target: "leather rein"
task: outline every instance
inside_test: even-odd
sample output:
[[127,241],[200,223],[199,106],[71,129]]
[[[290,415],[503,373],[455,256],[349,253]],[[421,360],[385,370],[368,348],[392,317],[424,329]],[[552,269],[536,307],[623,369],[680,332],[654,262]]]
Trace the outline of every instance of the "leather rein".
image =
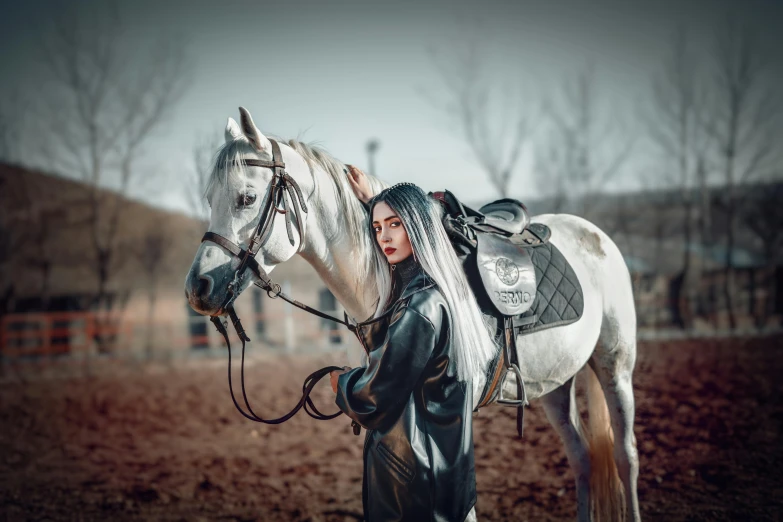
[[[210,241],[226,249],[241,261],[227,290],[227,297],[217,314],[209,318],[226,342],[228,353],[228,380],[231,397],[236,408],[246,419],[267,424],[280,424],[291,418],[301,409],[317,420],[329,420],[341,415],[342,411],[331,414],[323,414],[315,406],[309,396],[318,381],[332,371],[343,369],[335,366],[329,366],[311,373],[304,381],[301,399],[290,412],[276,419],[264,419],[255,413],[249,403],[245,387],[244,376],[245,344],[250,341],[232,304],[240,293],[241,279],[247,267],[259,278],[253,284],[266,291],[270,298],[280,298],[309,313],[342,324],[355,334],[357,326],[349,323],[346,313],[345,320],[336,318],[296,301],[282,292],[280,285],[272,281],[268,273],[258,264],[255,257],[272,232],[274,219],[277,213],[284,214],[288,239],[293,247],[295,243],[292,229],[291,210],[296,214],[296,226],[301,242],[303,238],[303,225],[302,214],[307,214],[307,207],[300,188],[294,179],[286,172],[279,145],[276,141],[270,139],[272,147],[272,161],[241,159],[238,164],[273,169],[273,177],[261,206],[260,220],[251,237],[247,250],[215,232],[206,232],[201,241]],[[246,411],[241,407],[234,394],[231,375],[231,350],[227,325],[220,312],[227,313],[242,343],[241,368],[241,391]],[[354,433],[358,435],[359,425],[353,422]]]

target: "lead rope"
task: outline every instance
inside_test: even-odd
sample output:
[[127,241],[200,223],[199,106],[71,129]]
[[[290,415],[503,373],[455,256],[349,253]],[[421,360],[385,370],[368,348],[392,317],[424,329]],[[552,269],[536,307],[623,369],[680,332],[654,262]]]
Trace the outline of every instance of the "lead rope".
[[[251,421],[268,424],[280,424],[294,416],[302,407],[308,415],[317,420],[329,420],[337,417],[344,412],[340,411],[333,414],[323,414],[318,410],[310,397],[311,392],[320,379],[334,370],[343,370],[339,367],[330,366],[317,370],[305,378],[302,389],[302,397],[293,409],[287,414],[276,419],[264,419],[255,413],[249,403],[244,382],[244,363],[246,342],[250,341],[233,306],[229,305],[225,309],[228,313],[233,325],[242,344],[241,367],[241,389],[247,412],[240,406],[233,391],[231,346],[226,325],[219,316],[211,316],[210,320],[225,340],[228,353],[228,381],[231,398],[236,408],[243,416]],[[345,320],[341,320],[305,305],[289,297],[281,292],[279,286],[267,288],[257,282],[257,286],[266,289],[268,294],[271,298],[279,297],[305,311],[318,316],[344,325],[357,336],[363,348],[368,351],[361,336],[358,332],[359,327],[377,322],[385,318],[393,310],[390,310],[378,317],[366,322],[354,325],[349,323],[345,313]],[[361,431],[361,425],[352,420],[352,428],[354,435],[359,435]]]
[[[309,396],[316,384],[326,375],[335,370],[343,369],[335,366],[328,366],[312,373],[306,377],[302,388],[303,392],[302,396],[294,408],[288,413],[276,419],[264,419],[255,413],[249,403],[244,382],[244,368],[245,346],[250,340],[247,336],[232,306],[227,310],[242,343],[241,374],[241,389],[247,412],[241,407],[235,397],[232,381],[231,347],[226,326],[218,316],[212,316],[210,320],[215,326],[226,342],[228,354],[228,383],[232,400],[236,408],[243,416],[251,421],[268,424],[279,424],[288,420],[304,407],[308,415],[318,420],[329,420],[341,415],[342,411],[331,414],[323,414],[316,409]],[[308,409],[307,404],[312,410]]]

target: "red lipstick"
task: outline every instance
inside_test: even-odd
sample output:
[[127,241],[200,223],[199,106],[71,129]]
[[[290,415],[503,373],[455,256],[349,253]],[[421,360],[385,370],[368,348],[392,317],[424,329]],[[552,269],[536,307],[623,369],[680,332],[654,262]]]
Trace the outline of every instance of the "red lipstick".
[[396,251],[396,249],[391,247],[388,247],[384,249],[384,252],[387,256],[390,255]]

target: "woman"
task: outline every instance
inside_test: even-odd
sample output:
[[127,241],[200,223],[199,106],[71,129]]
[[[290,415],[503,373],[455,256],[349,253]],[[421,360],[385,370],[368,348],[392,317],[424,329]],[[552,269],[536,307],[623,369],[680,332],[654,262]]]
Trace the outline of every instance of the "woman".
[[331,374],[337,404],[344,413],[367,430],[364,449],[363,503],[365,520],[460,521],[476,517],[473,508],[476,498],[472,433],[473,375],[480,371],[496,350],[442,224],[439,205],[413,184],[403,183],[384,190],[369,202],[371,225],[377,246],[374,250],[374,270],[380,298],[373,319],[359,326],[357,333],[368,354],[367,366]]

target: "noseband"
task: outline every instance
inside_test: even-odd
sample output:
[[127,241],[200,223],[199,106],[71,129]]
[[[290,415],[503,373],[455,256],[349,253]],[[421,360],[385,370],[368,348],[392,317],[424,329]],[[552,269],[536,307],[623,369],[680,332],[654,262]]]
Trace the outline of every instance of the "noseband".
[[[294,179],[286,172],[279,145],[276,141],[270,139],[272,147],[272,161],[242,159],[235,164],[273,169],[273,176],[262,204],[259,222],[252,235],[246,250],[223,236],[209,231],[204,234],[201,242],[210,241],[224,248],[241,261],[227,289],[227,297],[217,314],[209,318],[226,342],[228,351],[228,383],[232,400],[237,410],[247,419],[267,424],[279,424],[289,419],[302,408],[312,417],[318,420],[328,420],[341,415],[341,411],[328,415],[319,412],[309,397],[310,393],[319,380],[334,370],[342,370],[335,366],[325,367],[309,375],[304,381],[302,398],[289,413],[276,419],[263,419],[254,412],[249,403],[245,389],[244,376],[245,343],[250,341],[232,304],[241,292],[241,277],[247,267],[260,279],[253,283],[267,292],[270,298],[280,297],[291,304],[314,315],[345,325],[355,334],[357,326],[349,323],[346,315],[344,320],[333,317],[292,299],[283,293],[279,284],[273,282],[267,272],[258,264],[255,257],[272,232],[274,219],[277,213],[284,214],[288,238],[291,245],[295,244],[291,219],[291,207],[296,214],[296,225],[301,244],[303,240],[303,227],[302,213],[307,214],[307,207],[300,188]],[[221,317],[222,312],[227,313],[242,343],[241,368],[241,390],[247,412],[240,406],[234,395],[231,374],[231,351],[226,322]],[[358,435],[361,427],[352,421],[353,432]]]

